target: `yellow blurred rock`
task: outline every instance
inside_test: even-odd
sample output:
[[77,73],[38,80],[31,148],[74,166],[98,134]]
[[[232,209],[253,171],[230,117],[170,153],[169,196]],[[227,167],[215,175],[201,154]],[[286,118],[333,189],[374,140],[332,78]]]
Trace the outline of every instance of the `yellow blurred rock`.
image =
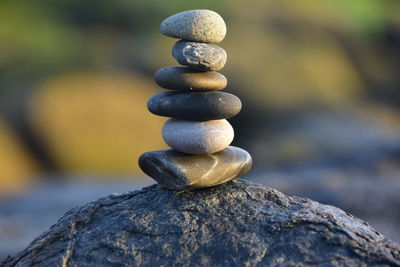
[[110,73],[74,73],[57,77],[44,82],[40,85],[30,104],[31,110],[31,120],[34,128],[47,146],[49,151],[63,171],[79,173],[110,174],[130,174],[139,172],[137,161],[138,157],[142,152],[161,149],[166,147],[161,136],[161,128],[165,119],[152,115],[147,111],[146,104],[149,97],[156,93],[157,87],[153,81],[129,75]]
[[[313,10],[318,11],[321,6],[314,1],[311,5],[314,9],[310,10],[300,2],[285,1],[255,1],[251,3],[244,2],[234,8],[238,8],[227,23],[230,27],[226,39],[222,45],[229,55],[227,65],[223,72],[231,83],[237,88],[242,88],[243,95],[255,104],[268,109],[292,109],[317,106],[341,107],[351,105],[359,99],[363,92],[365,86],[354,65],[339,38],[330,30],[331,23],[330,16],[313,15]],[[345,37],[350,36],[341,32]]]
[[34,160],[13,134],[12,130],[6,125],[4,121],[0,120],[0,199],[5,196],[19,191],[31,182],[32,182],[32,177],[38,172],[38,168]]

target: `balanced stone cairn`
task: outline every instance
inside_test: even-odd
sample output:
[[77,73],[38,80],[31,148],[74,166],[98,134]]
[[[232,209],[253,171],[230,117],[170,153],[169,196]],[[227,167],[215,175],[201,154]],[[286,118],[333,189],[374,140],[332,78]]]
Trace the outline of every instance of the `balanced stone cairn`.
[[234,135],[233,128],[226,119],[235,116],[241,109],[241,100],[234,95],[219,91],[227,87],[227,80],[225,76],[217,72],[223,68],[228,58],[225,50],[214,44],[222,41],[226,34],[226,25],[220,15],[213,11],[207,10],[192,10],[179,13],[165,19],[161,24],[161,33],[167,36],[181,39],[173,47],[172,54],[178,63],[187,67],[163,67],[155,73],[155,80],[158,85],[166,89],[173,90],[157,94],[150,98],[147,105],[150,112],[160,116],[172,117],[163,125],[162,134],[165,141],[172,149],[147,152],[141,155],[139,159],[139,165],[144,172],[155,180],[163,187],[174,190],[189,190],[217,185],[239,177],[245,173],[251,168],[252,162],[251,156],[245,150],[228,145],[232,142]]

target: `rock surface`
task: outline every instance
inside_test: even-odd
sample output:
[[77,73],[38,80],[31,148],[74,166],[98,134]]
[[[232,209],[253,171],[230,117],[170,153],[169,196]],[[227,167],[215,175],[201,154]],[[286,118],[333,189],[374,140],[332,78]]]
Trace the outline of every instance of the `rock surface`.
[[206,72],[186,67],[165,67],[160,69],[155,73],[154,77],[157,84],[165,89],[185,91],[197,91],[216,90],[220,90],[224,89],[227,85],[227,80],[225,76],[217,72],[211,71]]
[[2,262],[2,266],[151,266],[169,265],[192,266],[299,266],[313,265],[334,266],[400,266],[400,246],[378,233],[366,223],[335,207],[323,205],[307,199],[286,196],[279,192],[256,184],[236,180],[219,186],[192,192],[174,192],[155,185],[134,192],[106,197],[69,211],[51,228],[32,242],[27,248],[14,257],[9,257]]
[[226,34],[226,26],[224,21],[220,15],[213,11],[204,9],[202,10],[191,10],[178,13],[169,17],[162,22],[160,27],[161,33],[167,36],[187,40],[209,43],[217,43],[222,41]]
[[328,205],[333,205],[350,212],[354,215],[365,220],[394,241],[400,242],[400,231],[399,227],[400,219],[400,179],[400,170],[394,170],[382,169],[381,171],[361,168],[354,168],[332,167],[328,167],[312,168],[308,167],[290,168],[281,168],[274,170],[253,170],[252,175],[245,177],[254,182],[265,184],[285,193],[286,194],[309,198]]
[[139,159],[139,165],[144,172],[155,180],[163,187],[174,190],[190,190],[198,188],[214,186],[231,180],[240,177],[250,170],[252,163],[251,157],[247,151],[233,146],[230,146],[219,152],[209,155],[190,155],[178,152],[171,149],[157,151],[147,152],[141,155]]
[[172,56],[176,59],[179,64],[190,67],[205,71],[216,71],[220,70],[225,66],[227,59],[227,54],[225,50],[217,45],[211,44],[193,42],[181,40],[177,42],[174,46],[172,50]]
[[174,119],[169,119],[164,125],[162,131],[162,135],[166,143],[172,148],[183,153],[194,154],[210,154],[215,153],[224,149],[231,143],[234,137],[234,130],[227,120],[216,120],[200,122]]
[[240,112],[242,105],[240,99],[234,95],[223,92],[209,91],[211,92],[164,92],[157,94],[150,98],[147,104],[149,111],[156,115],[177,118],[185,120],[192,120],[201,121],[225,119],[231,118]]

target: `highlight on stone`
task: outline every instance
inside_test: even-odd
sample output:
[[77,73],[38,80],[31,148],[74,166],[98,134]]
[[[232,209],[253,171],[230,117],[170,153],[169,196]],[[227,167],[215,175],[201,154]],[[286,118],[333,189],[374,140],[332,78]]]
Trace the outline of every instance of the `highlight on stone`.
[[167,36],[182,39],[177,41],[172,50],[172,55],[182,67],[165,67],[158,70],[154,76],[156,83],[169,91],[157,94],[150,98],[147,105],[150,112],[159,116],[171,117],[164,125],[162,131],[163,139],[172,149],[148,152],[141,155],[139,159],[139,166],[148,175],[154,179],[163,187],[173,190],[189,190],[214,186],[237,178],[249,171],[252,165],[252,159],[248,152],[237,147],[229,146],[234,137],[234,130],[227,120],[241,111],[242,103],[237,96],[219,91],[226,87],[227,81],[225,76],[217,72],[225,66],[227,55],[224,49],[214,44],[222,41],[226,34],[226,25],[221,16],[212,10],[190,10],[173,15],[162,22],[160,27],[161,33]]

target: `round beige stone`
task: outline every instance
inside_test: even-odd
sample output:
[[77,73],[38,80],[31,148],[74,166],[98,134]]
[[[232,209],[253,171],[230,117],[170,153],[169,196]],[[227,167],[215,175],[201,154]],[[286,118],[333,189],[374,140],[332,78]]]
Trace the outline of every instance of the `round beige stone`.
[[163,125],[162,134],[164,140],[170,147],[178,151],[190,154],[210,154],[215,153],[224,149],[231,143],[234,137],[234,131],[228,120],[214,120],[201,122],[197,121],[191,121],[174,119],[170,119]]
[[217,43],[223,40],[227,31],[225,22],[219,14],[210,10],[203,9],[199,10],[191,10],[178,13],[169,17],[162,22],[160,27],[161,33],[169,37],[199,42],[212,43]]

